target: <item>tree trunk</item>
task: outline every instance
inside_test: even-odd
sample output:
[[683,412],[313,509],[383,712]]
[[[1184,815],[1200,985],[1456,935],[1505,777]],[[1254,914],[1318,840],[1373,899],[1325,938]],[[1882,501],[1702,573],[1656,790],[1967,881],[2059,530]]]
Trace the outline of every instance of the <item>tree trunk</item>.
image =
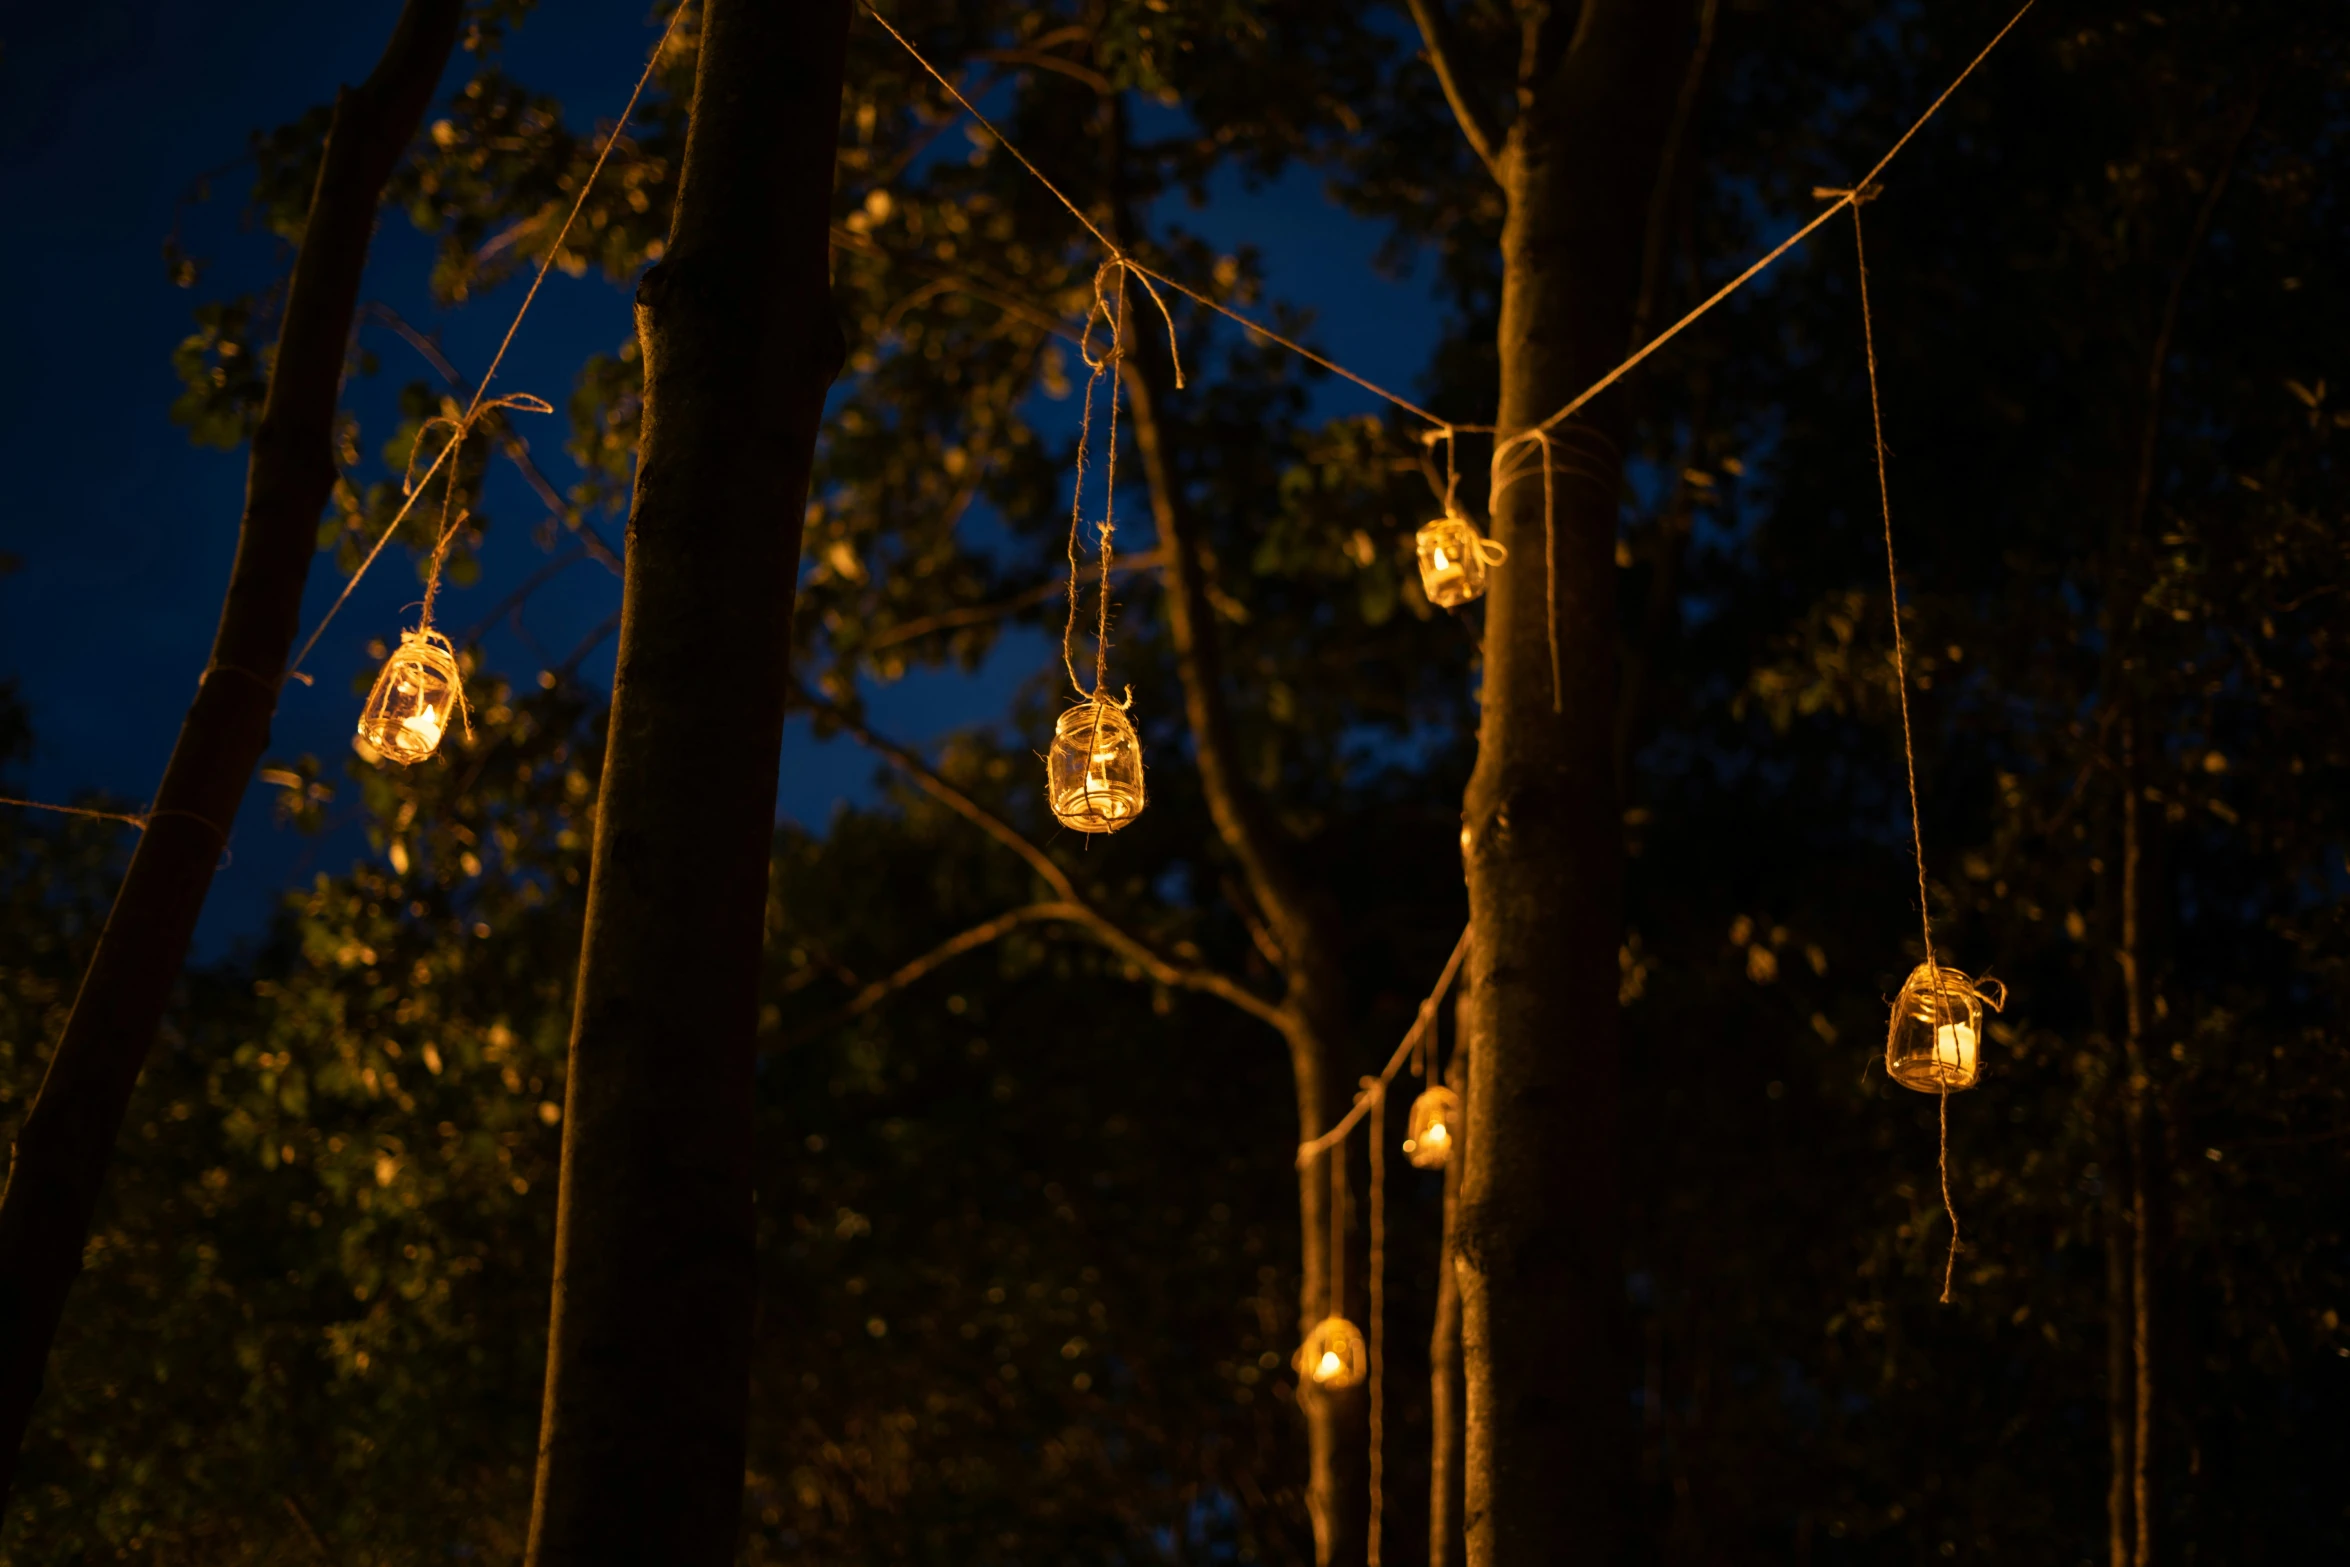
[[709,0],[668,252],[636,291],[646,382],[639,470],[630,522],[615,686],[595,837],[567,1090],[549,1362],[528,1561],[534,1564],[651,1563],[719,1567],[734,1560],[743,1479],[755,1290],[752,1144],[754,1031],[795,583],[814,438],[845,348],[829,294],[828,232],[848,16],[846,0],[801,7]]
[[2135,1537],[2131,1491],[2134,1444],[2134,1381],[2131,1345],[2134,1318],[2128,1212],[2124,1203],[2123,1138],[2109,1136],[2104,1205],[2107,1299],[2107,1409],[2110,1470],[2107,1502],[2109,1567],[2132,1567],[2132,1543]]
[[382,188],[412,137],[445,66],[461,18],[462,0],[408,0],[378,66],[359,87],[339,93],[289,287],[261,419],[253,438],[236,557],[210,659],[156,794],[155,803],[38,1094],[17,1135],[0,1215],[0,1500],[4,1500],[126,1108],[171,994],[247,783],[266,746],[316,540],[317,522],[336,478],[332,433],[348,341]]
[[[1520,446],[1510,467],[1528,474],[1496,493],[1493,531],[1511,552],[1488,594],[1480,752],[1466,798],[1475,1016],[1466,1159],[1454,1245],[1462,1297],[1467,1416],[1466,1529],[1471,1567],[1614,1561],[1623,1549],[1634,1440],[1624,1344],[1617,1143],[1621,831],[1611,763],[1616,698],[1614,553],[1624,417],[1613,396],[1555,432],[1555,546],[1547,551],[1541,448]],[[1639,285],[1643,228],[1682,64],[1679,8],[1624,0],[1596,0],[1555,10],[1529,30],[1519,113],[1495,169],[1505,189],[1498,440],[1537,424],[1621,360]]]
[[[1345,1029],[1336,909],[1297,870],[1285,835],[1241,775],[1201,543],[1189,526],[1156,412],[1150,344],[1130,343],[1125,382],[1135,443],[1143,466],[1164,561],[1165,611],[1176,654],[1201,783],[1220,837],[1239,865],[1281,957],[1300,1141],[1311,1141],[1342,1117],[1351,1102],[1340,1061]],[[1298,1397],[1309,1435],[1309,1509],[1314,1525],[1317,1567],[1343,1567],[1366,1559],[1369,1404],[1362,1386],[1334,1391],[1301,1381]],[[1301,1234],[1300,1333],[1334,1309],[1360,1321],[1359,1290],[1342,1286],[1335,1309],[1331,1295],[1330,1172],[1327,1156],[1298,1171]]]
[[[1457,1118],[1464,1126],[1454,1128],[1455,1142],[1444,1172],[1437,1303],[1431,1343],[1431,1483],[1429,1567],[1465,1567],[1466,1547],[1463,1527],[1465,1390],[1461,1355],[1460,1294],[1451,1248],[1459,1189],[1464,1167],[1465,1113]],[[1469,1055],[1472,1047],[1470,986],[1462,983],[1456,1005],[1456,1044],[1444,1079],[1466,1105]]]
[[2123,718],[2122,900],[2119,957],[2124,983],[2125,1030],[2124,1135],[2127,1155],[2131,1385],[2130,1489],[2132,1532],[2131,1567],[2150,1567],[2154,1554],[2151,1444],[2156,1386],[2153,1363],[2148,1162],[2152,1156],[2146,1131],[2149,1082],[2146,1051],[2146,1003],[2143,918],[2143,832],[2136,713]]

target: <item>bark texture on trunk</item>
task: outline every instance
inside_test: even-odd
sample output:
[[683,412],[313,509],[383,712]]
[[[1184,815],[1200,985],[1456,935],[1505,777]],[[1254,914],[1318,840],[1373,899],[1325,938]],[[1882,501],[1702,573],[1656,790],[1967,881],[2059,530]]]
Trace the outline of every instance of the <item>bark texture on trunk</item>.
[[[1617,1134],[1621,832],[1611,757],[1616,701],[1615,543],[1624,414],[1613,396],[1556,432],[1555,533],[1547,551],[1541,449],[1520,446],[1504,470],[1527,473],[1496,496],[1492,530],[1511,552],[1488,592],[1480,752],[1466,798],[1476,1046],[1470,1064],[1467,1154],[1455,1230],[1467,1395],[1465,1525],[1471,1567],[1615,1561],[1623,1551],[1634,1451],[1621,1277]],[[1535,425],[1619,362],[1639,287],[1644,223],[1683,66],[1681,8],[1626,0],[1596,0],[1542,17],[1528,30],[1518,113],[1497,168],[1505,193],[1498,425],[1504,436]],[[1553,692],[1550,616],[1554,594],[1560,681]]]
[[[1444,1177],[1437,1300],[1431,1343],[1431,1477],[1429,1567],[1465,1567],[1466,1547],[1463,1527],[1465,1390],[1461,1352],[1460,1295],[1451,1246],[1463,1169],[1466,1113],[1462,1115]],[[1468,1061],[1472,1046],[1470,986],[1462,982],[1456,1004],[1456,1045],[1444,1079],[1467,1107]]]
[[845,353],[829,290],[828,236],[848,13],[846,0],[792,7],[709,0],[668,253],[636,292],[646,381],[640,463],[630,521],[615,689],[595,837],[566,1100],[549,1362],[528,1561],[548,1567],[596,1563],[719,1567],[734,1560],[742,1489],[755,1295],[751,1105],[757,993],[796,572],[813,448],[827,390]]
[[462,14],[461,0],[408,0],[378,66],[362,84],[339,94],[290,284],[260,422],[253,437],[236,556],[211,656],[156,793],[155,804],[35,1101],[16,1135],[5,1195],[0,1197],[0,1499],[4,1499],[127,1105],[159,1026],[248,781],[267,745],[323,509],[336,477],[332,433],[346,351],[382,188],[412,138],[446,64]]

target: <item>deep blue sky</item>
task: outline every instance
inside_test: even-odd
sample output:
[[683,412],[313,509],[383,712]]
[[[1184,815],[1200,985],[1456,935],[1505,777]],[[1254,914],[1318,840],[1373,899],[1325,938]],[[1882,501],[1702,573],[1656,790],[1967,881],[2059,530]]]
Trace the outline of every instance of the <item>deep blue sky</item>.
[[[10,6],[0,24],[0,207],[12,231],[0,249],[0,296],[11,300],[13,371],[0,379],[0,546],[24,564],[0,582],[0,677],[15,677],[32,715],[37,755],[7,781],[43,799],[95,789],[138,803],[151,794],[204,661],[233,552],[246,454],[193,449],[167,412],[180,387],[169,363],[199,301],[263,284],[284,264],[274,241],[241,228],[246,174],[232,171],[184,218],[183,240],[212,267],[193,291],[172,287],[159,256],[178,199],[196,176],[238,157],[251,130],[286,122],[370,70],[398,8],[395,1],[80,0],[63,7]],[[1260,247],[1273,293],[1317,312],[1317,343],[1376,380],[1411,387],[1438,332],[1425,283],[1379,278],[1370,263],[1381,234],[1334,209],[1309,173],[1262,192],[1230,187],[1182,221],[1219,242]],[[642,0],[573,0],[535,15],[508,48],[512,74],[561,100],[580,127],[616,113],[652,40]],[[339,778],[370,638],[389,636],[418,590],[408,562],[387,555],[311,656],[315,687],[288,687],[276,723],[272,755],[320,754]],[[273,824],[264,785],[250,792],[198,943],[211,956],[260,931],[282,888],[365,850],[353,833],[314,842]],[[534,390],[561,406],[581,359],[619,344],[632,330],[624,288],[552,275],[500,374],[500,390]],[[444,318],[427,296],[430,243],[395,216],[381,230],[362,292],[439,335],[462,371],[479,373],[516,303],[517,288]],[[1038,639],[1018,637],[977,676],[919,676],[873,697],[878,722],[916,741],[998,716],[1008,689],[1051,656]],[[541,512],[501,464],[487,500],[494,521],[478,586],[444,596],[443,623],[469,626],[543,559],[526,537]],[[848,741],[821,747],[796,723],[786,737],[778,814],[813,826],[870,789],[871,760]],[[530,603],[530,629],[558,657],[618,605],[618,581],[582,564]],[[366,330],[386,370],[348,393],[371,455],[391,426],[390,394],[426,369],[388,331]],[[535,451],[558,487],[572,482],[558,418],[546,420]],[[492,665],[527,682],[540,661],[511,636],[487,644]],[[343,582],[321,559],[304,610],[305,635]],[[1335,383],[1322,400],[1332,413],[1369,404],[1365,396]],[[609,681],[609,641],[581,669],[597,685]]]

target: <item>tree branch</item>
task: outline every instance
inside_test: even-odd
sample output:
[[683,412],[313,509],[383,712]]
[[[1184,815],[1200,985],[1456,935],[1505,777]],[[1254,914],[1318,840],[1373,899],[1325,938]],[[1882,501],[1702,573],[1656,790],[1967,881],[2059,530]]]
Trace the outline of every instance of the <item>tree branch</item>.
[[999,939],[1022,924],[1057,917],[1068,905],[1047,903],[1022,906],[960,933],[884,977],[865,986],[847,1002],[764,1048],[783,1050],[819,1037],[871,1010],[894,993],[908,987],[953,958]]
[[1100,73],[1068,59],[1036,50],[981,50],[972,52],[971,58],[1005,65],[1030,67],[1060,74],[1084,84],[1100,96],[1108,97],[1116,91],[1112,82]]
[[518,608],[543,585],[566,568],[584,557],[586,547],[578,546],[545,562],[455,641],[457,648],[462,651],[475,645],[501,619]]
[[1634,305],[1630,347],[1635,348],[1647,341],[1666,248],[1666,230],[1675,187],[1679,184],[1683,148],[1710,55],[1717,24],[1718,0],[1700,0],[1697,37],[1677,97],[1674,111],[1660,160],[1645,229],[1639,292]]
[[[619,556],[585,518],[568,505],[530,456],[527,441],[502,418],[496,419],[493,435],[503,454],[511,461],[553,517],[580,536],[583,549],[616,576],[623,574]],[[453,394],[462,401],[470,399],[474,391],[435,344],[384,303],[374,302],[364,309],[397,333],[436,369]]]
[[1487,109],[1482,108],[1461,71],[1462,42],[1444,0],[1409,0],[1410,10],[1419,29],[1425,53],[1467,142],[1497,182],[1503,181],[1503,161],[1506,154],[1505,133]]
[[1126,957],[1159,984],[1215,995],[1288,1036],[1296,1022],[1285,1007],[1266,1000],[1217,968],[1167,957],[1141,938],[1125,929],[1080,892],[1066,872],[1044,851],[1006,821],[947,780],[917,754],[881,736],[846,711],[795,682],[793,703],[825,714],[862,743],[892,761],[926,792],[1022,857],[1058,896],[1059,902],[1030,905],[1026,919],[1048,918],[1080,925],[1103,946]]
[[[1031,587],[1011,597],[988,604],[968,606],[904,622],[876,636],[868,644],[869,650],[878,650],[940,631],[951,630],[1004,618],[1066,592],[1066,580],[1055,579]],[[1157,570],[1163,563],[1163,554],[1156,550],[1118,559],[1113,569],[1119,573]]]
[[827,716],[869,748],[891,760],[928,793],[1021,856],[1064,901],[1084,901],[1065,871],[1022,833],[947,780],[916,753],[876,733],[846,709],[817,695],[802,683],[793,682],[792,703]]

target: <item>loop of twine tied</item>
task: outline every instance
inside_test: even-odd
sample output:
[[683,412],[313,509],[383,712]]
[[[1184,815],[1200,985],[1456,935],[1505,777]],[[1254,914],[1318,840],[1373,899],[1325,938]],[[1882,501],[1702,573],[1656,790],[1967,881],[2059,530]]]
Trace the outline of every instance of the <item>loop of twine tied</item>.
[[[1087,312],[1078,347],[1089,372],[1082,398],[1067,554],[1070,569],[1067,618],[1063,642],[1064,667],[1074,689],[1091,703],[1112,702],[1106,695],[1112,572],[1114,563],[1114,516],[1119,398],[1123,380],[1125,279],[1130,274],[1137,278],[1163,317],[1177,389],[1184,384],[1175,324],[1167,306],[1146,275],[1121,252],[1115,252],[1094,272],[1094,303]],[[1110,377],[1109,422],[1106,442],[1102,521],[1099,526],[1098,611],[1096,656],[1091,689],[1079,678],[1074,661],[1074,642],[1081,598],[1082,511],[1095,390],[1105,373]],[[1097,357],[1091,343],[1097,319],[1106,324],[1109,344]],[[1123,701],[1113,703],[1123,709],[1132,705],[1131,687]]]

